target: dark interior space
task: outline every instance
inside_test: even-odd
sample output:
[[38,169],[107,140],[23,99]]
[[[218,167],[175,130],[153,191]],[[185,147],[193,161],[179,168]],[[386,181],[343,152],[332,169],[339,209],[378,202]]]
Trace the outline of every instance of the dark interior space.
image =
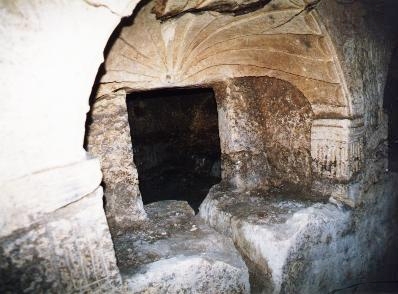
[[384,107],[388,114],[389,118],[389,135],[388,133],[389,141],[388,140],[389,148],[389,170],[392,171],[398,172],[398,46],[396,46],[392,55],[388,73],[386,85],[384,93]]
[[221,180],[220,143],[219,139],[217,107],[213,91],[209,89],[163,89],[150,91],[132,93],[127,96],[127,104],[132,141],[133,145],[134,159],[138,172],[140,190],[144,204],[165,200],[186,200],[196,211],[207,194],[210,187]]

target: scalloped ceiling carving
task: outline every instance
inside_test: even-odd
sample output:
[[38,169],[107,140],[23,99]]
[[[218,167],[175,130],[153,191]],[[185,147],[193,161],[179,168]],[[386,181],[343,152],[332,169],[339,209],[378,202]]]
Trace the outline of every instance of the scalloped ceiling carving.
[[350,111],[347,92],[333,47],[328,36],[318,21],[315,12],[305,10],[305,3],[301,0],[274,0],[260,10],[239,16],[214,12],[204,12],[196,14],[186,13],[179,17],[161,23],[151,11],[153,2],[143,7],[136,17],[133,24],[123,28],[119,37],[111,49],[106,61],[106,74],[102,77],[99,96],[121,88],[140,89],[202,85],[232,77],[247,76],[267,76],[279,78],[288,81],[297,87],[309,99],[316,117],[349,117]]

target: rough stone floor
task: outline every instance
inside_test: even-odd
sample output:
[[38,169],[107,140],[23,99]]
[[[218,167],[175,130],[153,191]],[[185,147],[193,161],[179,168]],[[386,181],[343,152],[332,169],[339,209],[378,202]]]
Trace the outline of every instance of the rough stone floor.
[[127,290],[134,293],[208,293],[209,289],[215,293],[250,293],[249,279],[247,267],[230,239],[216,232],[199,219],[187,202],[179,201],[159,201],[145,206],[149,219],[133,228],[118,231],[114,237],[114,244],[119,267]]
[[[375,258],[382,247],[391,240],[390,234],[395,226],[389,213],[380,217],[387,208],[393,211],[396,181],[387,178],[368,190],[369,195],[377,195],[379,201],[367,206],[358,212],[331,204],[290,198],[285,195],[267,195],[260,191],[237,191],[223,184],[214,185],[202,203],[197,216],[186,201],[165,200],[146,205],[148,220],[128,229],[113,230],[113,238],[119,267],[128,292],[137,293],[316,293],[351,293],[379,289],[387,290],[397,285],[366,284],[369,279],[365,274],[378,262]],[[383,226],[387,231],[379,230]],[[378,240],[374,242],[376,232]]]

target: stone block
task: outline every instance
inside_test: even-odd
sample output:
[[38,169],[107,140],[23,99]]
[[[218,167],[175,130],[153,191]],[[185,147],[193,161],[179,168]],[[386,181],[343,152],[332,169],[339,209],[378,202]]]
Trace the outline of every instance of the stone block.
[[120,225],[125,226],[131,224],[131,222],[143,219],[146,217],[138,185],[138,174],[133,159],[133,154],[126,102],[126,95],[124,91],[119,91],[118,93],[96,101],[92,107],[91,116],[92,120],[88,128],[87,137],[87,147],[89,152],[98,157],[101,163],[101,169],[103,173],[103,181],[105,189],[106,207],[107,216],[112,218]]
[[199,214],[208,224],[219,232],[231,237],[249,267],[252,290],[256,293],[325,293],[366,280],[368,273],[376,267],[385,253],[385,250],[395,237],[394,233],[397,227],[394,217],[397,202],[396,175],[390,175],[371,187],[366,193],[366,199],[370,199],[361,210],[350,210],[329,204],[317,203],[288,199],[282,195],[271,196],[253,192],[241,193],[228,190],[221,186],[215,186],[201,205]]

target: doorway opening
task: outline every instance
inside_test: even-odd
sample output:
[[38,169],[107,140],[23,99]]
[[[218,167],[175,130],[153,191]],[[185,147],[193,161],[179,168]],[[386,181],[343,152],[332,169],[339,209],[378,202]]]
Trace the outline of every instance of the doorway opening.
[[186,200],[196,212],[211,186],[221,181],[221,156],[218,126],[218,113],[213,89],[163,89],[127,94],[127,105],[134,157],[134,161],[138,171],[139,185],[144,204],[165,200]]

